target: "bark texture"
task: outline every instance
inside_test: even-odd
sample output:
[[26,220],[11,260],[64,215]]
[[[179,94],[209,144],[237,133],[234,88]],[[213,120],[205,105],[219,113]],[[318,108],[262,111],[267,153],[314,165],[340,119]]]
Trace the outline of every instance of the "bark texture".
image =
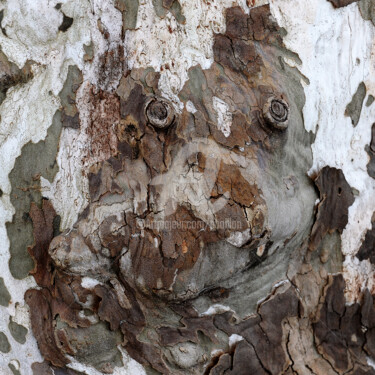
[[[375,374],[374,181],[373,165],[373,77],[367,72],[373,64],[371,46],[375,32],[368,1],[327,1],[299,3],[293,10],[286,0],[244,2],[187,0],[46,2],[39,7],[25,0],[16,8],[5,2],[0,11],[0,148],[0,203],[2,258],[0,285],[0,310],[4,312],[0,327],[0,368],[3,374],[203,374],[342,375]],[[357,49],[347,50],[346,38],[359,43]],[[321,67],[328,54],[332,66]],[[361,27],[361,40],[351,31]],[[333,26],[326,30],[327,18]],[[339,87],[336,98],[330,96]]]

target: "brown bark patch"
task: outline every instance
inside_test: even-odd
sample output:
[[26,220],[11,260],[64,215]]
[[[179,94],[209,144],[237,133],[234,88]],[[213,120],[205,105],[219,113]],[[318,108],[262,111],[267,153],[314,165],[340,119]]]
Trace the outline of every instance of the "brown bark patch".
[[39,209],[35,203],[31,203],[30,216],[33,222],[33,234],[35,241],[34,246],[28,249],[28,250],[34,261],[35,267],[30,273],[33,275],[38,285],[48,287],[51,285],[52,272],[51,265],[51,260],[48,254],[49,245],[52,240],[54,234],[53,227],[53,221],[56,215],[55,211],[49,200],[43,200],[42,209]]
[[325,166],[320,172],[315,180],[315,182],[320,192],[320,203],[319,205],[315,223],[312,229],[311,237],[309,246],[311,250],[315,250],[326,233],[331,233],[336,230],[337,230],[341,233],[348,223],[348,209],[354,202],[354,197],[350,185],[348,184],[342,171],[336,168],[332,168]]
[[83,159],[87,162],[91,160],[99,161],[108,159],[117,154],[117,139],[115,129],[120,120],[120,100],[117,95],[108,93],[104,91],[91,87],[87,100],[90,110],[88,127],[86,131],[89,138],[89,146],[86,148],[87,152]]
[[346,303],[344,294],[345,282],[342,275],[329,276],[328,285],[325,290],[324,299],[319,312],[319,317],[317,321],[313,326],[319,352],[330,362],[334,369],[340,373],[350,370],[355,362],[366,363],[366,354],[362,348],[366,343],[368,355],[373,356],[374,354],[371,343],[374,339],[375,313],[373,299],[369,291],[365,292],[364,302],[361,306],[357,303],[349,306]]
[[339,8],[347,6],[355,2],[357,2],[360,0],[328,0],[334,7],[335,8]]
[[43,292],[38,290],[28,290],[25,295],[25,299],[30,308],[31,316],[31,326],[39,347],[41,353],[45,359],[49,361],[54,365],[58,367],[64,367],[69,361],[61,352],[57,345],[55,340],[52,313],[50,305]]
[[[233,356],[232,371],[230,374],[246,374],[250,373],[271,374],[279,374],[286,370],[290,363],[287,353],[283,349],[282,343],[284,339],[282,322],[289,317],[298,317],[299,302],[298,298],[293,288],[289,288],[270,297],[271,298],[259,306],[258,315],[236,324],[231,323],[232,319],[232,313],[225,313],[214,317],[215,326],[229,335],[236,334],[245,338],[235,348]],[[220,374],[219,369],[223,367],[223,360],[218,362],[207,374]],[[247,372],[251,369],[256,372]]]
[[375,264],[375,215],[373,215],[372,222],[372,228],[366,232],[366,235],[356,256],[360,261],[368,259],[372,264]]

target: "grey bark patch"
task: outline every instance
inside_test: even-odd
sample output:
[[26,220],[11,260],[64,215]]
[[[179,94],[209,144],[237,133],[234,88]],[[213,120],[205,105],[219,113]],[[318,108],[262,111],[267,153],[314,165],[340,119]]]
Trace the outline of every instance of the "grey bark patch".
[[[53,375],[87,375],[87,373],[85,372],[81,372],[68,368],[58,368],[54,366],[50,367],[53,369],[53,373],[50,374]],[[34,375],[43,375],[45,374],[40,374],[38,373]]]
[[157,16],[163,19],[167,14],[169,10],[172,13],[178,23],[183,24],[186,22],[186,19],[182,12],[182,8],[181,5],[178,0],[171,1],[161,0],[152,0],[153,5]]
[[163,8],[163,4],[162,0],[152,0],[152,1],[154,8],[155,12],[159,18],[165,18],[165,17],[167,13],[167,10],[164,6]]
[[[273,295],[266,301],[259,306],[257,314],[249,317],[235,325],[230,323],[233,322],[233,312],[228,312],[218,315],[213,318],[214,324],[217,328],[223,331],[229,336],[234,334],[241,335],[244,340],[235,347],[232,367],[234,372],[225,372],[225,374],[241,375],[250,374],[281,374],[286,366],[288,359],[282,345],[283,339],[283,323],[286,319],[298,316],[299,304],[299,300],[294,289],[289,286],[284,286]],[[209,372],[207,370],[206,374],[222,374],[222,372],[213,371]],[[247,343],[251,344],[250,348]]]
[[119,331],[115,332],[110,330],[107,324],[103,322],[96,324],[86,328],[80,328],[72,329],[62,322],[58,322],[56,327],[65,329],[69,338],[70,343],[75,351],[76,352],[75,357],[78,361],[92,366],[105,373],[116,366],[119,367],[123,366],[121,354],[116,346],[122,343],[122,336]]
[[372,22],[375,26],[375,2],[372,0],[361,0],[358,5],[359,5],[360,12],[364,20],[368,20]]
[[41,363],[37,362],[34,362],[31,367],[32,371],[33,371],[33,375],[86,375],[88,374],[84,373],[68,368],[60,368],[50,365],[49,362],[45,361]]
[[21,372],[11,363],[9,363],[8,366],[14,375],[21,375]]
[[347,6],[355,2],[357,2],[360,0],[328,0],[335,8],[339,8]]
[[312,258],[311,262],[318,270],[319,266],[318,260],[322,263],[327,271],[328,272],[333,274],[342,272],[343,256],[341,249],[341,235],[337,232],[329,233],[323,238],[316,252],[320,255],[314,261]]
[[2,23],[4,15],[4,10],[1,10],[0,13],[0,29],[6,37],[7,35],[5,28],[2,25]]
[[18,343],[23,344],[26,342],[26,336],[28,332],[27,328],[14,322],[11,319],[8,326],[10,332],[12,336]]
[[369,162],[367,165],[367,171],[369,176],[375,179],[375,122],[372,126],[372,134],[371,138],[370,145],[365,147],[365,149],[368,154],[370,158]]
[[32,372],[33,370],[33,375],[53,375],[53,372],[51,368],[47,362],[45,361],[41,363],[39,362],[34,362],[31,366]]
[[41,206],[42,196],[40,190],[40,175],[52,182],[53,178],[59,169],[55,161],[58,149],[58,145],[62,126],[61,117],[61,112],[58,110],[53,118],[52,124],[47,133],[46,139],[35,144],[30,142],[23,147],[20,155],[16,160],[14,168],[9,175],[12,188],[10,199],[15,211],[12,222],[6,224],[8,236],[10,243],[10,256],[9,265],[12,276],[18,279],[24,279],[33,268],[34,264],[30,256],[27,251],[28,246],[32,245],[34,241],[32,230],[32,224],[28,214],[32,201]]
[[11,300],[11,295],[10,295],[8,290],[5,285],[4,280],[1,276],[0,279],[0,305],[7,307],[9,304]]
[[90,44],[86,45],[86,44],[83,45],[85,53],[84,56],[84,61],[92,61],[94,57],[94,46],[92,41],[91,40]]
[[79,113],[76,104],[76,93],[79,87],[82,83],[83,79],[82,73],[77,66],[73,65],[69,65],[67,77],[63,87],[59,95],[61,99],[61,104],[63,108],[62,113],[62,122],[64,127],[68,127],[78,129],[80,125]]
[[123,30],[136,29],[138,11],[139,5],[139,0],[116,0],[115,2],[115,6],[121,13],[122,11],[123,26]]
[[345,112],[345,116],[347,116],[351,118],[353,126],[356,127],[359,121],[363,104],[366,94],[366,88],[365,83],[361,82],[352,98],[352,100],[347,106]]
[[368,97],[366,104],[366,107],[368,107],[372,105],[375,99],[373,95],[370,94]]
[[170,9],[171,12],[179,23],[184,24],[186,21],[186,19],[182,12],[182,8],[178,0],[175,0],[172,5]]
[[68,16],[66,16],[63,12],[63,19],[62,23],[59,27],[58,30],[64,32],[65,32],[72,26],[74,19]]
[[372,228],[366,232],[366,235],[356,256],[360,261],[368,259],[372,264],[375,264],[375,215],[373,215],[372,222]]
[[0,332],[0,352],[5,353],[9,353],[11,349],[11,347],[8,340],[7,336],[2,332]]

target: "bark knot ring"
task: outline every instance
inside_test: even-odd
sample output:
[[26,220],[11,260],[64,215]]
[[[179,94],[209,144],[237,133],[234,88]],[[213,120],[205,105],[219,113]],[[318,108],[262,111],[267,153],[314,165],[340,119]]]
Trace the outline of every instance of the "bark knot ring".
[[263,116],[267,124],[277,129],[281,130],[285,130],[288,126],[289,107],[287,103],[283,100],[279,98],[270,97],[265,104],[263,108]]
[[164,129],[170,126],[173,122],[175,118],[175,114],[173,106],[167,99],[154,97],[147,103],[145,112],[148,120],[151,125],[156,128]]

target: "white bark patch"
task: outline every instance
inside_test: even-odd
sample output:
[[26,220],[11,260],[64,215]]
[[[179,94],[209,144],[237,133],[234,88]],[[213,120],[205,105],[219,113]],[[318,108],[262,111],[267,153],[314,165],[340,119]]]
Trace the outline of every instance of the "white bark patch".
[[375,361],[373,361],[369,356],[367,359],[367,364],[373,368],[375,369]]
[[311,81],[309,85],[305,85],[306,103],[303,111],[306,130],[316,132],[316,138],[313,148],[314,163],[310,172],[316,172],[326,165],[342,169],[350,186],[360,191],[354,203],[349,209],[349,222],[342,235],[342,252],[346,256],[344,276],[348,286],[346,295],[348,302],[355,302],[360,296],[359,290],[374,282],[374,268],[365,264],[360,264],[355,257],[366,231],[371,228],[371,218],[375,208],[375,181],[367,173],[368,156],[364,148],[371,140],[371,128],[375,114],[375,106],[363,107],[358,125],[354,128],[349,117],[344,116],[346,107],[361,82],[365,83],[368,94],[375,94],[375,81],[374,68],[375,64],[374,43],[375,29],[372,23],[363,19],[356,3],[336,10],[327,0],[308,1],[304,0],[292,4],[287,0],[271,0],[271,10],[279,25],[285,27],[288,34],[283,40],[287,47],[298,54],[303,64],[297,68]]
[[218,97],[214,96],[213,99],[213,107],[217,114],[217,125],[219,130],[223,133],[225,137],[229,137],[231,130],[230,130],[232,123],[232,114],[230,110],[229,105]]
[[249,9],[245,0],[214,0],[209,2],[201,0],[180,0],[182,12],[186,19],[186,25],[179,24],[171,13],[168,13],[164,19],[157,17],[151,0],[144,0],[140,2],[136,29],[127,31],[125,42],[129,69],[152,66],[156,71],[161,72],[159,87],[163,95],[174,103],[179,110],[183,110],[183,105],[177,96],[188,79],[188,71],[192,66],[199,65],[204,69],[209,69],[213,61],[213,33],[223,33],[225,29],[225,9],[232,6],[239,5],[248,13]]
[[237,247],[241,247],[246,243],[252,238],[251,231],[251,229],[247,229],[247,230],[240,232],[241,231],[236,232],[232,232],[228,238],[227,237],[226,241],[233,245]]
[[[122,361],[124,365],[123,367],[117,367],[113,369],[112,375],[146,375],[144,368],[138,363],[130,357],[121,345],[119,345],[118,348],[122,355]],[[66,366],[74,370],[82,372],[88,375],[102,375],[103,373],[97,370],[91,366],[82,364],[73,358],[74,357],[67,356],[72,362]]]
[[206,311],[200,314],[200,316],[208,316],[212,315],[221,314],[225,312],[232,311],[230,307],[228,306],[223,305],[219,304],[215,304],[211,306],[206,310]]
[[229,340],[228,344],[230,348],[231,348],[241,341],[245,340],[244,339],[242,336],[235,334],[231,334],[233,335],[229,336]]
[[194,105],[191,101],[189,101],[186,103],[186,107],[187,111],[193,114],[197,112],[197,110]]

